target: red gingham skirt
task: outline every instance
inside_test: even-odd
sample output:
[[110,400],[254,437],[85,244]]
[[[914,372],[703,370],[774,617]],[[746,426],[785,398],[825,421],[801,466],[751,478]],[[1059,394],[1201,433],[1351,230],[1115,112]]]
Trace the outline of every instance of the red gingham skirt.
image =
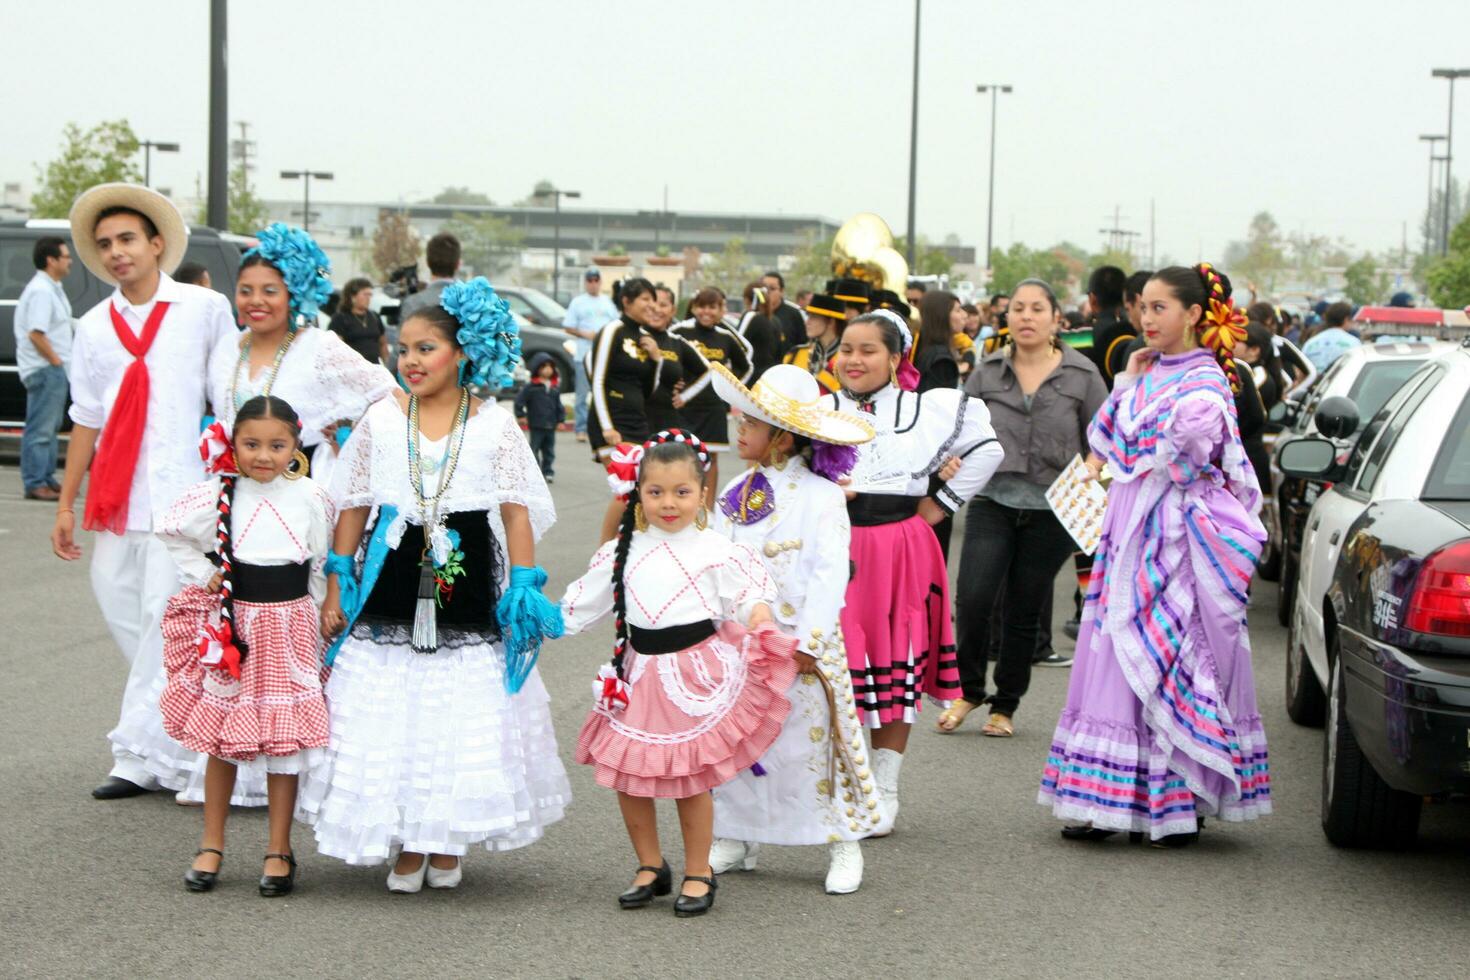
[[274,604],[234,602],[236,628],[249,646],[238,681],[223,670],[200,664],[198,646],[201,626],[217,607],[220,598],[196,586],[188,586],[169,600],[162,623],[167,684],[159,700],[165,732],[187,749],[227,759],[248,760],[261,756],[290,756],[306,749],[327,747],[329,737],[328,714],[323,695],[317,608],[309,596]]

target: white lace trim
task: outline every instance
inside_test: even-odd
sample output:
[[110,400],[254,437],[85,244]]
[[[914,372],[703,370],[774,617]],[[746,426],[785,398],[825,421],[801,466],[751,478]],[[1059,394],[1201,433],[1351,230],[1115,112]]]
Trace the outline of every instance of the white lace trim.
[[670,745],[687,743],[702,737],[721,723],[746,687],[748,676],[743,650],[738,650],[723,640],[714,639],[705,648],[714,651],[725,671],[724,681],[707,695],[700,695],[688,690],[679,674],[678,658],[691,657],[695,671],[704,681],[709,678],[708,667],[690,654],[682,653],[656,657],[658,674],[664,692],[674,704],[691,717],[702,718],[698,724],[685,731],[669,733],[647,731],[629,726],[616,714],[610,713],[599,707],[593,709],[606,717],[615,732],[630,739],[647,744]]

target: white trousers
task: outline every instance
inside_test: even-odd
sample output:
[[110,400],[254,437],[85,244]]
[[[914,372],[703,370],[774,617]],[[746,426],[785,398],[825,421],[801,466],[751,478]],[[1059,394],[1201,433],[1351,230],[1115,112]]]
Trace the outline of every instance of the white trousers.
[[[93,589],[105,621],[130,668],[120,711],[120,719],[145,717],[151,709],[151,724],[159,741],[166,740],[157,701],[163,678],[161,619],[167,602],[181,584],[177,566],[162,543],[150,532],[128,531],[121,536],[104,532],[95,536],[90,571]],[[148,770],[143,757],[113,738],[114,765],[110,774],[149,788],[156,788],[159,780]]]

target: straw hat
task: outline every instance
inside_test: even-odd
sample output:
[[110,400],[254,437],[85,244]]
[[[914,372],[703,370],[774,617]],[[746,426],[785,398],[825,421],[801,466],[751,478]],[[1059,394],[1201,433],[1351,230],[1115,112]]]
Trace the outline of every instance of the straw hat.
[[794,365],[782,364],[773,366],[763,373],[752,388],[747,388],[722,364],[712,363],[712,386],[718,397],[743,413],[777,427],[821,442],[837,445],[855,445],[874,439],[874,430],[868,422],[856,416],[820,407],[825,392],[808,371]]
[[70,212],[73,252],[93,275],[109,285],[116,285],[116,281],[108,271],[95,244],[95,228],[100,212],[112,207],[126,207],[146,215],[153,223],[165,244],[158,264],[164,273],[171,274],[181,263],[188,244],[188,229],[176,206],[166,197],[148,188],[128,183],[116,182],[98,185],[88,189],[77,198]]

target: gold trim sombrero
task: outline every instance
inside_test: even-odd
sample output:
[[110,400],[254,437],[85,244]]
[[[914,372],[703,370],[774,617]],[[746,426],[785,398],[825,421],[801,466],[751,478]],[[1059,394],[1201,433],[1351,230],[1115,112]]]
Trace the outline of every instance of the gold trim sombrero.
[[854,415],[823,408],[821,403],[826,394],[808,371],[795,365],[781,364],[770,367],[751,388],[747,388],[722,364],[712,363],[712,386],[718,397],[743,413],[782,429],[822,442],[835,445],[854,445],[870,441],[876,433],[868,422]]

